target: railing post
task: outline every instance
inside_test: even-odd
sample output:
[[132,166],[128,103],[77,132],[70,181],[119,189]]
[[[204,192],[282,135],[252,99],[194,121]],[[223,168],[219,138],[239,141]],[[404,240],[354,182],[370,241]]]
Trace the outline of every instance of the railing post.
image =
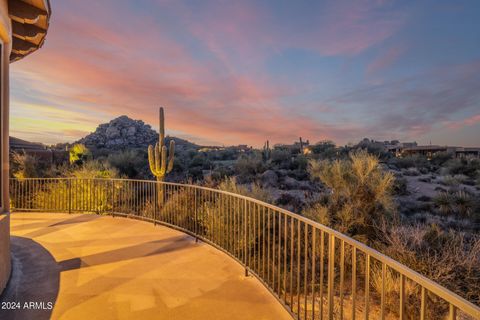
[[247,247],[247,230],[248,232],[247,225],[247,201],[248,200],[244,199],[244,250],[245,268],[245,276],[247,276],[249,275],[248,270],[248,266]]
[[335,235],[330,233],[329,238],[329,248],[328,253],[329,257],[328,264],[328,319],[333,320],[334,316],[334,277],[335,275],[334,270],[335,248]]
[[69,177],[67,180],[67,199],[68,213],[71,214],[71,198],[72,192],[71,187],[72,181]]
[[111,191],[111,204],[112,202],[111,213],[112,217],[116,216],[114,215],[115,209],[114,211],[115,197],[115,191],[114,180],[111,180],[111,185],[110,183]]
[[198,214],[197,209],[198,211],[197,196],[197,188],[194,188],[194,226],[195,242],[198,243]]
[[157,182],[153,182],[153,189],[152,187],[153,193],[153,199],[154,215],[154,226],[156,226],[158,215],[159,210],[158,195],[157,188],[158,190]]

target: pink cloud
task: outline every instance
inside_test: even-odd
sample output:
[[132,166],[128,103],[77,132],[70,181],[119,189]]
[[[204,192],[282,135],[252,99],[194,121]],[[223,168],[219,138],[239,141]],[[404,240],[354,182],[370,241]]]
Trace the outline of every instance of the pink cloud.
[[[240,61],[231,61],[238,55],[247,66],[251,60],[261,60],[273,52],[277,52],[290,48],[299,48],[315,51],[322,55],[329,56],[343,55],[350,56],[358,54],[380,43],[388,38],[403,26],[407,17],[404,13],[384,10],[389,7],[389,2],[366,0],[358,1],[326,1],[320,6],[311,5],[311,12],[301,19],[295,16],[296,12],[289,12],[280,18],[254,1],[232,2],[222,2],[217,5],[205,7],[201,10],[194,9],[178,4],[173,7],[192,33],[221,61],[228,67]],[[302,20],[308,19],[308,24]],[[306,29],[304,24],[309,25]]]
[[455,121],[448,121],[444,123],[451,129],[459,129],[463,128],[467,126],[473,126],[479,124],[480,124],[480,114],[477,114],[461,120]]
[[[327,13],[324,19],[320,19],[317,31],[311,36],[318,37],[316,48],[319,52],[326,55],[355,55],[385,40],[398,30],[404,23],[405,17],[399,13],[386,13],[381,10],[386,3],[371,1],[330,1],[325,9]],[[314,39],[309,38],[305,39],[301,38],[309,42]]]
[[[182,45],[166,36],[157,28],[153,28],[148,21],[131,21],[132,25],[142,24],[148,34],[141,35],[113,32],[104,25],[112,22],[81,15],[72,16],[67,14],[58,16],[49,34],[48,43],[33,59],[24,60],[13,65],[14,76],[51,103],[69,108],[78,109],[91,113],[99,110],[114,117],[123,114],[142,119],[149,123],[156,124],[156,110],[159,105],[167,106],[168,128],[191,136],[230,143],[247,142],[251,144],[258,144],[267,139],[280,141],[295,138],[300,135],[312,137],[329,136],[344,129],[338,130],[309,119],[285,113],[278,103],[278,99],[289,92],[288,88],[274,85],[265,77],[249,77],[228,72],[213,64],[197,61]],[[64,130],[58,133],[70,137],[85,131],[77,129],[68,133]],[[101,122],[103,118],[89,121]],[[15,109],[15,97],[11,107]],[[49,128],[49,139],[53,128]],[[102,8],[97,8],[98,15]],[[70,41],[73,34],[75,39]],[[300,121],[303,125],[298,127]]]
[[389,66],[397,60],[399,56],[400,56],[405,52],[406,48],[403,46],[395,46],[397,47],[392,47],[388,49],[388,50],[377,57],[367,66],[367,73],[370,74],[376,73],[376,72]]
[[[167,107],[167,125],[169,129],[203,140],[218,141],[228,144],[243,142],[259,146],[264,140],[287,141],[301,136],[312,139],[342,139],[364,135],[368,129],[345,120],[332,123],[301,115],[294,111],[287,111],[282,105],[282,98],[294,95],[296,90],[277,83],[262,68],[264,59],[271,53],[295,47],[313,50],[322,55],[355,55],[385,40],[402,25],[403,17],[397,14],[383,14],[382,7],[386,4],[373,1],[330,2],[314,16],[313,25],[301,35],[294,27],[277,30],[278,23],[269,11],[248,2],[229,2],[193,10],[175,1],[166,4],[176,19],[183,21],[185,34],[175,38],[167,23],[158,22],[152,15],[133,15],[126,5],[111,1],[101,1],[85,7],[74,1],[59,8],[53,18],[46,45],[34,57],[12,64],[13,77],[36,94],[35,98],[45,100],[62,108],[80,110],[90,116],[101,111],[102,115],[84,125],[90,129],[92,121],[98,123],[105,121],[106,115],[113,117],[125,114],[155,125],[157,107],[161,105]],[[199,42],[192,45],[206,47],[212,56],[198,58],[190,47],[192,43],[181,41],[182,36],[192,36]],[[17,101],[25,98],[12,96],[12,109]],[[322,110],[333,110],[329,105],[322,105]]]

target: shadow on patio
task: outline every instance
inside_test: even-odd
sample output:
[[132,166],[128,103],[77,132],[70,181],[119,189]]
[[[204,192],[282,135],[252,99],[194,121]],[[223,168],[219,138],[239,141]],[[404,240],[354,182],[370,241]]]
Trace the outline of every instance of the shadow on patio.
[[12,249],[15,260],[15,270],[7,292],[1,299],[8,301],[20,297],[24,300],[54,302],[54,309],[45,311],[25,310],[8,313],[8,319],[68,318],[73,319],[97,318],[102,319],[152,318],[205,319],[290,319],[289,315],[270,293],[254,277],[245,277],[243,267],[223,253],[206,244],[196,243],[192,237],[171,229],[136,220],[93,215],[78,215],[35,213],[15,213],[11,215]]

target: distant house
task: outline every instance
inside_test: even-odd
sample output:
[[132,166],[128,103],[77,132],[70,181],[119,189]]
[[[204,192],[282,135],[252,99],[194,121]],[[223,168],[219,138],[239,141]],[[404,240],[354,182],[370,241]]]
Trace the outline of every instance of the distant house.
[[69,159],[69,152],[64,150],[55,150],[48,148],[44,145],[40,143],[31,142],[17,138],[13,137],[9,137],[10,149],[10,153],[15,152],[20,153],[24,153],[30,155],[34,157],[40,162],[45,165],[60,164],[67,163]]
[[417,146],[408,148],[404,148],[401,152],[401,156],[413,155],[417,154],[425,156],[428,158],[430,158],[436,154],[441,153],[447,153],[452,154],[455,158],[468,157],[480,157],[480,148],[470,147],[443,146],[433,145],[429,145],[425,146]]
[[387,149],[393,153],[398,157],[401,157],[413,155],[422,155],[430,159],[432,157],[436,154],[441,153],[447,153],[452,154],[455,158],[470,157],[475,157],[480,158],[480,147],[463,147],[451,146],[429,145],[420,145],[420,146],[415,143],[400,143],[396,145],[387,146]]
[[9,138],[10,150],[11,151],[43,151],[47,149],[46,146],[40,143],[31,142],[10,136]]
[[418,147],[417,146],[417,142],[401,142],[397,140],[393,140],[391,141],[385,141],[384,144],[387,150],[395,155],[395,156],[399,157],[402,155],[402,151],[406,148]]

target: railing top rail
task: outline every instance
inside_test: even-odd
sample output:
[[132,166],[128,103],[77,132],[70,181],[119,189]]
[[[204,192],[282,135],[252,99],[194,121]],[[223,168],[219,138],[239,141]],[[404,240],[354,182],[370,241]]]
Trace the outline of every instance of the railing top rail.
[[366,245],[337,231],[319,223],[284,209],[262,201],[246,196],[222,190],[202,186],[152,180],[108,178],[84,178],[68,177],[66,178],[21,178],[23,179],[10,178],[10,180],[17,181],[46,180],[44,181],[57,180],[89,180],[131,182],[137,182],[153,184],[159,183],[165,185],[185,187],[212,192],[225,195],[260,205],[261,206],[283,214],[320,230],[348,244],[367,255],[383,263],[426,289],[470,315],[480,319],[480,307],[479,307],[415,271],[393,259]]

